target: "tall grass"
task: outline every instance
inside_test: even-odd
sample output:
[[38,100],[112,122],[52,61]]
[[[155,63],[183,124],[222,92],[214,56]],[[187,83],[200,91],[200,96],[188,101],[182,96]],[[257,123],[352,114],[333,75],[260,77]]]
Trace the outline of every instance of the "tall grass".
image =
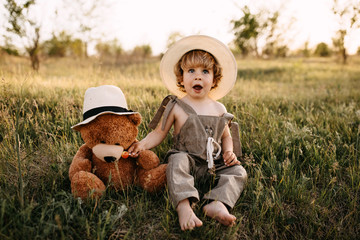
[[[179,229],[177,216],[169,201],[166,189],[154,195],[146,193],[136,186],[129,191],[117,192],[108,190],[105,196],[97,201],[83,202],[71,196],[68,168],[76,151],[83,142],[79,134],[69,128],[80,121],[84,91],[89,87],[105,84],[113,84],[119,86],[125,94],[130,108],[141,113],[143,121],[139,128],[139,138],[145,137],[149,130],[147,125],[162,100],[168,93],[161,82],[158,71],[159,61],[155,60],[142,63],[117,66],[94,60],[49,59],[42,66],[39,73],[34,74],[22,59],[11,58],[1,61],[0,70],[1,83],[0,116],[0,239],[266,239],[356,239],[360,234],[360,169],[359,165],[360,107],[360,59],[352,59],[350,64],[343,66],[329,60],[319,59],[295,59],[263,61],[250,59],[238,60],[238,81],[230,94],[221,100],[239,123],[244,155],[242,162],[249,175],[248,184],[232,212],[237,218],[237,224],[231,228],[224,227],[205,217],[201,210],[201,204],[194,210],[204,222],[204,226],[189,232],[183,232]],[[171,145],[171,136],[154,150],[162,159]]]

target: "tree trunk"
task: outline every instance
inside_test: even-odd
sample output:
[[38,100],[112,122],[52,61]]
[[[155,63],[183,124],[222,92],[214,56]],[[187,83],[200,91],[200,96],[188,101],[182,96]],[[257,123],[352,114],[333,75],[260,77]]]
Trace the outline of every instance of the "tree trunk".
[[40,32],[39,34],[40,29],[39,28],[35,28],[35,36],[32,40],[32,47],[28,48],[27,51],[30,57],[31,63],[31,67],[32,65],[33,70],[38,71],[40,66],[40,63],[38,53],[39,46]]
[[31,65],[33,69],[33,70],[38,71],[40,67],[40,63],[39,58],[37,54],[35,54],[31,56],[30,55]]
[[344,45],[341,51],[342,59],[343,64],[346,64],[347,62],[347,58],[346,47],[345,49]]

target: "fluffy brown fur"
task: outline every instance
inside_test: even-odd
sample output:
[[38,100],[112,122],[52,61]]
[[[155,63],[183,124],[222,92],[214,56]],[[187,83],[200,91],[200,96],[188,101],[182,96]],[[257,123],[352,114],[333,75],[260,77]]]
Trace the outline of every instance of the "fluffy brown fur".
[[147,150],[141,152],[138,158],[134,158],[130,157],[125,159],[121,158],[113,162],[107,162],[94,155],[93,148],[99,144],[110,146],[121,146],[126,150],[136,141],[136,137],[138,133],[138,126],[141,121],[141,117],[139,113],[127,115],[104,114],[99,116],[94,120],[89,123],[82,126],[79,130],[85,143],[80,148],[74,157],[69,170],[69,174],[73,196],[85,199],[89,197],[98,197],[103,194],[107,186],[113,187],[117,190],[122,190],[132,185],[138,185],[148,192],[158,191],[164,187],[166,182],[166,164],[159,165],[160,161],[154,152]]

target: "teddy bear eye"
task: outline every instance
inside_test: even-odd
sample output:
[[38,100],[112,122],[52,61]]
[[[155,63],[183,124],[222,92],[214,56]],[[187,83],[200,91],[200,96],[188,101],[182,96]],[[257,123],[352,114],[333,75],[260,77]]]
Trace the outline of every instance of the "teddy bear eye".
[[115,143],[115,145],[121,145],[119,143]]
[[105,144],[107,142],[103,141],[100,141],[100,143]]

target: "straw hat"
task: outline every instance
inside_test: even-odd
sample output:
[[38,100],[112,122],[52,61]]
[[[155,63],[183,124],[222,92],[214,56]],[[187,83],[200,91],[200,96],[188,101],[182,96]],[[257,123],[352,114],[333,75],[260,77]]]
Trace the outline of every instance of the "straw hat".
[[176,76],[174,72],[174,66],[184,54],[192,50],[203,50],[212,54],[223,69],[222,74],[223,76],[217,88],[211,90],[209,94],[210,97],[215,100],[222,98],[232,89],[235,83],[237,74],[237,66],[235,58],[229,48],[217,39],[208,36],[200,35],[192,35],[184,38],[178,41],[171,47],[168,50],[163,57],[160,64],[160,74],[163,82],[169,91],[179,97],[185,96],[187,94],[180,90],[176,84]]
[[104,114],[110,114],[123,115],[136,114],[132,110],[128,110],[126,100],[124,95],[120,88],[112,85],[103,85],[101,86],[88,88],[85,93],[83,108],[83,121],[73,126],[71,128],[78,131],[80,126],[89,123],[97,117]]

